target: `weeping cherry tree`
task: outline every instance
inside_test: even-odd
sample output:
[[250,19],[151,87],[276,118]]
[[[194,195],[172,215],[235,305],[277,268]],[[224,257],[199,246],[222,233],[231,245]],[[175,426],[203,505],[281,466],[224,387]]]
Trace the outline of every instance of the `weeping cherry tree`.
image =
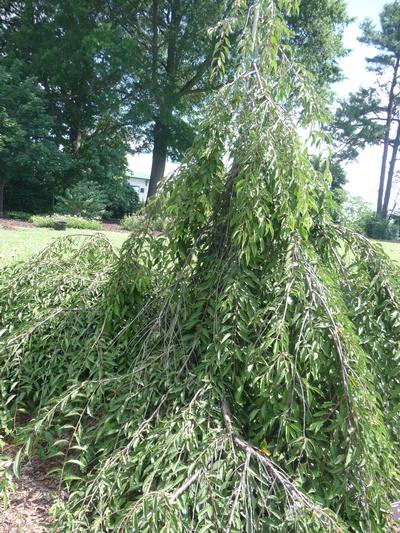
[[155,216],[161,211],[169,222],[164,235],[150,230],[132,234],[118,255],[104,238],[63,239],[25,263],[2,269],[0,279],[0,419],[3,430],[22,443],[13,468],[36,453],[55,464],[67,497],[56,503],[56,531],[218,532],[328,531],[341,532],[379,532],[395,530],[389,503],[399,497],[400,316],[398,271],[380,250],[359,235],[333,223],[328,169],[323,175],[310,163],[309,148],[318,149],[325,106],[313,89],[313,78],[291,58],[290,35],[283,14],[300,8],[293,0],[236,0],[228,17],[215,28],[214,77],[223,71],[232,31],[238,33],[241,60],[234,80],[215,95],[199,134],[176,175],[165,183],[154,206]]

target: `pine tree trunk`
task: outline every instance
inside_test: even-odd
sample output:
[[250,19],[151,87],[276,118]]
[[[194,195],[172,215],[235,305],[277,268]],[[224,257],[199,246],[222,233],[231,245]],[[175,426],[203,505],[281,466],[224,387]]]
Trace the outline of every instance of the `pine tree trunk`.
[[389,168],[387,181],[384,200],[382,208],[382,218],[387,218],[392,186],[396,162],[400,144],[400,121],[398,124],[396,136],[393,147],[392,155]]
[[383,211],[383,197],[385,186],[386,169],[390,139],[390,133],[394,102],[394,93],[397,82],[397,79],[400,62],[400,57],[397,57],[395,65],[389,96],[386,124],[385,126],[384,147],[382,158],[380,177],[379,184],[378,196],[376,213],[378,217],[384,218]]
[[0,218],[3,218],[4,216],[4,197],[5,181],[0,181]]
[[162,123],[160,119],[156,119],[154,127],[153,139],[154,137],[153,145],[152,164],[149,187],[148,198],[149,198],[155,194],[158,186],[159,181],[163,178],[165,170],[168,144],[168,127]]

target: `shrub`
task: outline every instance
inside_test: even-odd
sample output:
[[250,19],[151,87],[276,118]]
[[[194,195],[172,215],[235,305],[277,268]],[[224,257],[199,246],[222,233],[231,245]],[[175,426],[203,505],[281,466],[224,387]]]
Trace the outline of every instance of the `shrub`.
[[17,220],[29,221],[32,216],[32,213],[28,213],[24,211],[7,211],[6,213],[6,217],[10,219]]
[[52,216],[33,215],[30,219],[30,222],[32,222],[34,226],[39,227],[52,228],[54,225],[54,220]]
[[123,228],[129,231],[140,231],[144,229],[149,223],[148,218],[142,215],[127,215],[122,219],[120,223]]
[[106,212],[106,208],[108,199],[106,194],[100,185],[92,181],[80,181],[66,190],[64,196],[57,197],[56,211],[61,214],[65,214],[92,219],[100,219]]
[[70,216],[59,216],[55,215],[51,216],[46,216],[34,215],[30,219],[34,226],[39,227],[54,228],[54,221],[62,220],[66,222],[68,228],[74,229],[97,230],[103,229],[101,223],[95,220],[91,220],[80,217]]
[[130,215],[138,210],[140,204],[138,194],[130,184],[125,180],[111,180],[103,185],[103,190],[107,198],[107,201],[105,217],[122,219],[126,215]]
[[365,226],[365,233],[369,238],[387,240],[394,240],[398,239],[399,235],[399,231],[398,226],[391,221],[379,218],[372,214],[366,221]]
[[341,205],[338,216],[339,222],[349,227],[362,234],[366,234],[366,227],[367,221],[374,217],[374,213],[369,204],[360,197],[351,195],[343,191]]
[[69,217],[54,217],[54,219],[61,220],[66,220],[67,224],[67,228],[78,229],[101,230],[102,228],[101,222],[94,220],[87,219],[80,217],[73,216]]
[[160,217],[156,219],[151,219],[145,215],[134,214],[125,216],[121,221],[121,226],[128,231],[137,232],[148,230],[155,232],[165,232],[167,227],[167,219]]

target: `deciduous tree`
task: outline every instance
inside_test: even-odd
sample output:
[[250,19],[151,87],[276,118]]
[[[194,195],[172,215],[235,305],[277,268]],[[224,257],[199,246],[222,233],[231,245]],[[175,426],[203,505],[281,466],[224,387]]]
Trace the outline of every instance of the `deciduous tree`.
[[4,208],[4,196],[7,192],[7,186],[16,181],[23,183],[35,183],[39,186],[43,186],[46,182],[47,187],[51,186],[56,176],[60,174],[64,162],[54,138],[51,133],[53,121],[46,111],[45,96],[43,91],[34,78],[25,78],[21,72],[21,65],[17,62],[10,70],[0,63],[0,216],[3,216]]
[[398,270],[367,239],[332,222],[329,174],[315,170],[299,130],[319,132],[325,104],[301,66],[292,60],[284,11],[298,6],[291,0],[261,0],[254,3],[235,1],[230,13],[231,25],[219,34],[220,52],[230,53],[226,32],[239,32],[240,59],[233,80],[214,94],[199,132],[173,182],[164,184],[157,200],[149,204],[149,215],[157,217],[159,202],[166,216],[166,235],[146,230],[133,234],[118,257],[103,237],[91,238],[83,246],[67,238],[26,264],[10,267],[0,275],[0,407],[1,423],[11,432],[19,413],[29,411],[33,419],[20,431],[24,444],[13,465],[17,472],[24,456],[38,449],[64,463],[59,472],[69,494],[55,509],[56,529],[91,531],[131,531],[320,532],[389,531],[393,525],[389,502],[399,498],[399,364],[400,315]]

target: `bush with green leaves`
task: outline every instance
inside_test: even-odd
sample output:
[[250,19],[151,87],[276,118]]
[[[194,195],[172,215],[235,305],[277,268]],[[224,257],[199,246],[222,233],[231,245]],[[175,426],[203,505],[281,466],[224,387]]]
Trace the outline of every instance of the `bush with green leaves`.
[[111,218],[121,219],[125,216],[136,212],[140,206],[139,196],[133,187],[129,184],[127,180],[118,180],[112,179],[101,186],[107,198],[106,211],[104,217]]
[[57,213],[71,215],[91,219],[99,219],[105,216],[108,198],[102,187],[98,183],[91,181],[85,181],[81,180],[67,189],[63,196],[57,197],[56,210]]
[[23,211],[7,211],[5,214],[6,218],[12,219],[15,220],[29,221],[32,217],[32,213],[28,213]]
[[[235,2],[229,21],[216,28],[215,78],[223,67],[231,31],[242,54],[234,80],[220,89],[209,105],[209,113],[176,178],[162,188],[158,201],[148,208],[172,221],[167,238],[153,231],[134,232],[118,257],[102,235],[82,243],[66,238],[27,262],[3,268],[0,278],[0,411],[3,428],[25,445],[15,460],[16,471],[24,458],[37,451],[45,457],[56,457],[66,496],[55,505],[56,531],[99,532],[121,531],[330,532],[384,532],[394,528],[389,502],[400,498],[400,423],[400,335],[399,272],[378,247],[352,230],[332,223],[333,204],[327,177],[315,169],[298,130],[317,132],[326,113],[306,73],[290,59],[289,35],[277,3],[259,0],[247,12],[242,2]],[[13,429],[19,414],[28,412],[32,421]],[[280,0],[280,9],[290,10],[296,3]]]
[[397,224],[390,220],[379,218],[373,214],[366,218],[365,223],[365,233],[368,237],[379,240],[397,240],[399,237],[399,228]]
[[33,215],[30,219],[34,226],[38,227],[49,228],[54,228],[54,223],[57,221],[62,221],[66,222],[66,228],[89,230],[101,230],[102,226],[100,222],[96,220],[91,220],[76,216],[55,215],[49,216]]
[[148,217],[138,214],[131,215],[126,215],[120,222],[122,228],[131,231],[143,231],[149,223],[148,221]]
[[157,218],[146,216],[146,214],[134,214],[125,216],[121,221],[122,228],[132,232],[137,232],[150,231],[162,233],[162,232],[166,232],[169,222],[165,219],[161,217],[157,217]]

